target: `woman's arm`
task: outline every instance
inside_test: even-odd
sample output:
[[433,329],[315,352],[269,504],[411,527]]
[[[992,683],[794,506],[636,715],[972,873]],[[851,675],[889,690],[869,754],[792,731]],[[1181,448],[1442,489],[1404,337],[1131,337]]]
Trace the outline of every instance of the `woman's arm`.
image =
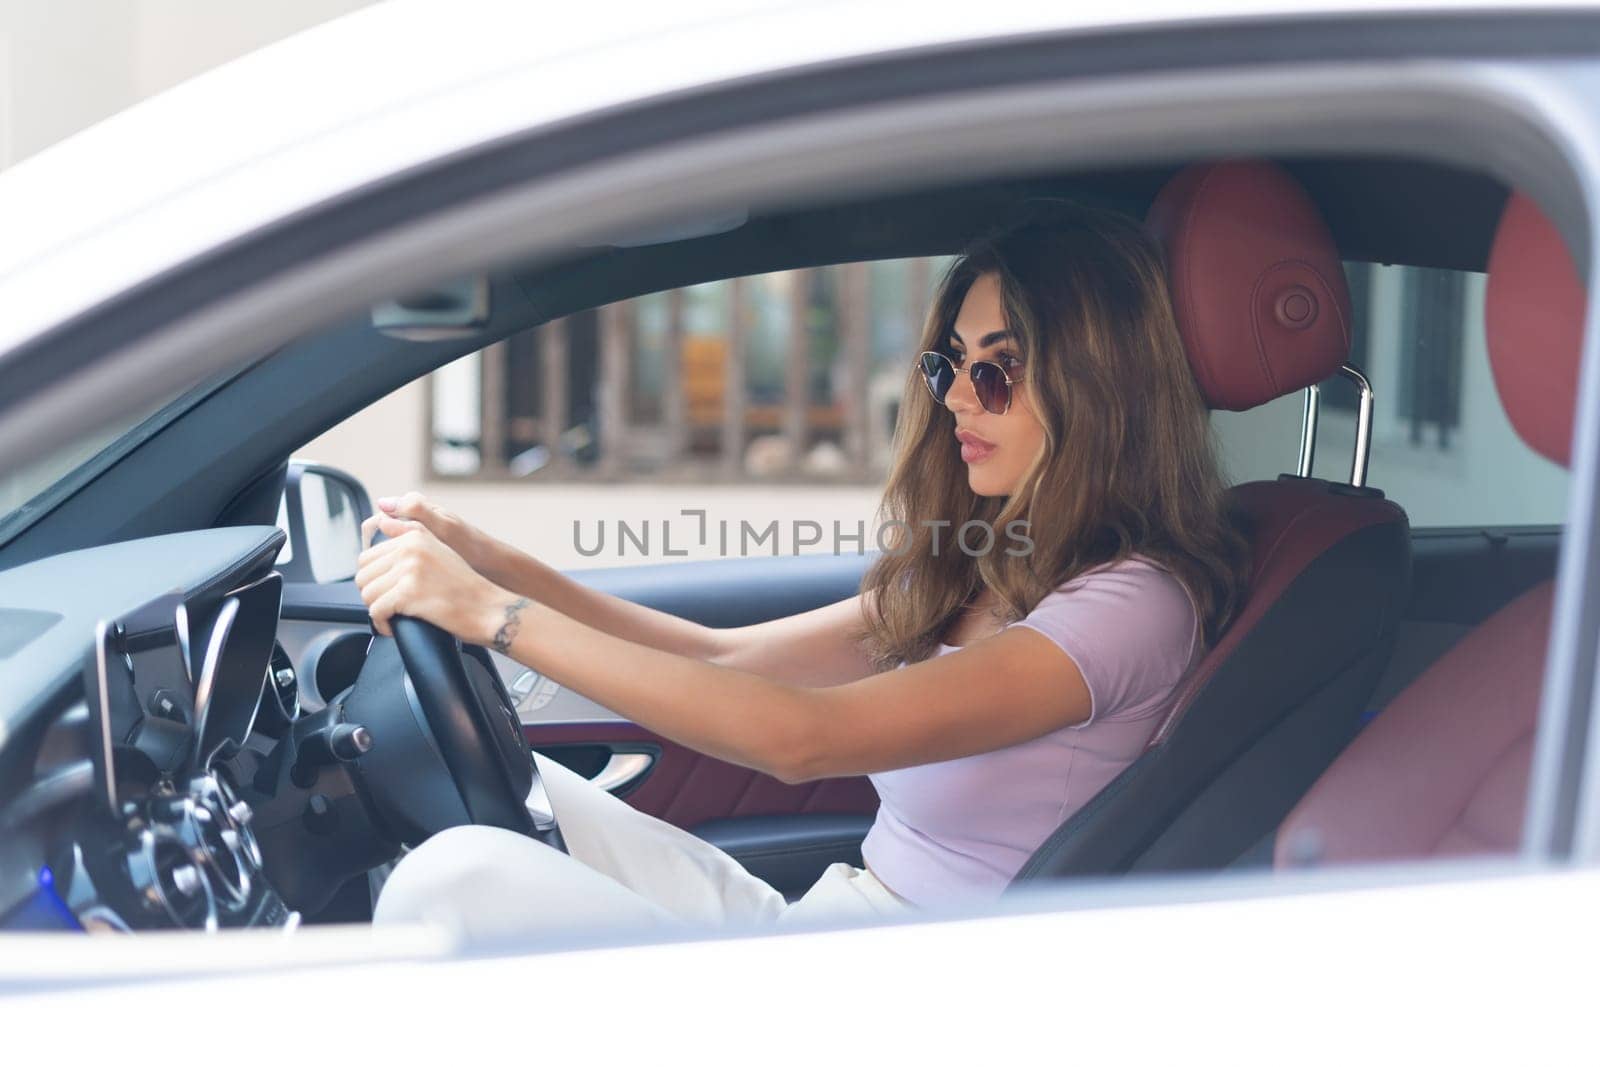
[[808,687],[837,685],[870,677],[875,671],[862,639],[866,625],[862,600],[871,593],[857,595],[809,611],[743,627],[719,631],[723,646],[717,655],[707,659],[709,663],[751,673],[776,682]]
[[[715,629],[584,586],[528,554],[487,533],[413,491],[401,497],[377,501],[382,514],[368,519],[363,525],[364,543],[368,542],[384,516],[406,520],[422,525],[492,583],[509,591],[550,606],[593,627],[636,643],[695,658],[710,659],[731,651],[731,631]],[[385,530],[390,537],[405,532],[400,526],[391,525]]]
[[766,772],[788,782],[877,771],[956,758],[1011,745],[1087,720],[1091,705],[1087,685],[1072,659],[1036,630],[1016,628],[922,663],[838,684],[813,687],[775,680],[744,670],[655,649],[600,631],[545,605],[495,587],[444,546],[419,530],[365,553],[357,580],[380,633],[394,613],[426,618],[469,641],[490,645],[655,732],[715,757]]
[[588,587],[570,578],[541,561],[519,550],[510,549],[504,569],[498,576],[491,574],[491,580],[510,592],[547,605],[591,627],[623,639],[682,656],[706,660],[725,654],[730,643],[726,632]]
[[[870,675],[872,667],[855,636],[863,624],[859,596],[789,617],[732,629],[710,627],[582,585],[527,553],[493,537],[415,492],[378,502],[385,515],[420,523],[496,586],[549,607],[592,628],[636,644],[679,655],[730,666],[778,680],[805,685],[826,685]],[[369,541],[380,520],[377,516],[364,523],[364,541]],[[390,526],[390,536],[405,532],[400,526]]]
[[490,602],[475,637],[651,730],[711,756],[768,773],[786,782],[868,773],[957,758],[1012,745],[1088,719],[1089,691],[1073,661],[1036,630],[1013,629],[925,662],[839,685],[807,688],[633,644],[585,626],[544,605],[508,596]]
[[502,588],[612,637],[667,653],[743,670],[775,680],[804,685],[825,685],[865,677],[872,672],[871,663],[855,635],[864,624],[859,595],[796,615],[736,628],[709,627],[584,586],[534,558],[518,552],[520,558],[510,571],[511,583],[497,582]]

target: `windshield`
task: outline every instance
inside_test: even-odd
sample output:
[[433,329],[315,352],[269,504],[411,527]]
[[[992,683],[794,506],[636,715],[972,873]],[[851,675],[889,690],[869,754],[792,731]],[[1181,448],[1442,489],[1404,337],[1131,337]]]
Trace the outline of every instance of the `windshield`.
[[96,433],[67,444],[39,460],[0,476],[0,547],[8,543],[83,486],[224,383],[235,371],[228,371],[190,389],[137,410]]

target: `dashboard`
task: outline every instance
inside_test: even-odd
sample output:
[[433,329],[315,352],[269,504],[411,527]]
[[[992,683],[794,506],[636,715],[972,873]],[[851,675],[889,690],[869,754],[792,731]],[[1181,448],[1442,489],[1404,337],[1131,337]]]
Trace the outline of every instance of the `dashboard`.
[[263,710],[273,719],[262,726],[278,737],[299,709],[286,707],[271,676],[272,649],[281,606],[283,579],[274,572],[217,596],[163,595],[122,618],[103,620],[96,626],[94,646],[85,662],[84,690],[89,710],[95,801],[106,818],[89,820],[70,860],[78,904],[66,910],[94,914],[109,924],[147,908],[176,925],[214,930],[226,917],[252,923],[288,921],[287,910],[266,887],[261,850],[250,827],[253,811],[233,783],[232,760],[242,752]]
[[0,929],[124,929],[295,924],[298,917],[267,880],[250,794],[251,754],[290,734],[300,713],[289,673],[275,659],[283,581],[271,568],[283,536],[273,527],[238,527],[153,538],[74,552],[0,573]]
[[[373,645],[359,598],[347,605],[338,586],[293,585],[298,618],[283,621],[284,580],[273,568],[283,537],[277,528],[256,526],[198,531],[131,541],[55,556],[0,572],[0,929],[119,930],[285,925],[326,917],[336,891],[441,827],[468,820],[390,641]],[[503,658],[478,648],[471,653],[501,684],[485,691],[523,722],[615,720],[614,713]]]
[[142,799],[154,787],[170,789],[180,776],[204,773],[244,748],[266,697],[272,713],[287,715],[267,681],[284,586],[280,574],[271,573],[219,597],[195,598],[176,593],[160,597],[123,618],[100,621],[96,628],[95,646],[85,664],[85,690],[96,742],[92,754],[97,790],[110,813],[120,811],[124,803]]

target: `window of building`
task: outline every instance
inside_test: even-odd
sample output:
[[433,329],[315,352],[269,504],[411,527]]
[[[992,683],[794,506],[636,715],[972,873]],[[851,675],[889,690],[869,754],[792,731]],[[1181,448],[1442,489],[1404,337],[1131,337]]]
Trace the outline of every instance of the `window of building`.
[[440,479],[733,482],[750,477],[820,483],[876,484],[886,471],[896,410],[934,287],[948,257],[784,271],[653,294],[552,322],[460,359],[432,375],[427,387],[432,434],[428,475]]

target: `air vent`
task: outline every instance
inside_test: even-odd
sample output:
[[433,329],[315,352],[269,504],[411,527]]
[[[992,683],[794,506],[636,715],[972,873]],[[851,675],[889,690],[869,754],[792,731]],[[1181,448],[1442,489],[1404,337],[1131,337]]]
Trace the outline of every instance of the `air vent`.
[[210,931],[217,929],[217,907],[210,881],[205,874],[193,861],[189,849],[173,825],[151,823],[141,829],[127,859],[129,875],[134,889],[148,911],[165,914],[170,921],[180,927]]

